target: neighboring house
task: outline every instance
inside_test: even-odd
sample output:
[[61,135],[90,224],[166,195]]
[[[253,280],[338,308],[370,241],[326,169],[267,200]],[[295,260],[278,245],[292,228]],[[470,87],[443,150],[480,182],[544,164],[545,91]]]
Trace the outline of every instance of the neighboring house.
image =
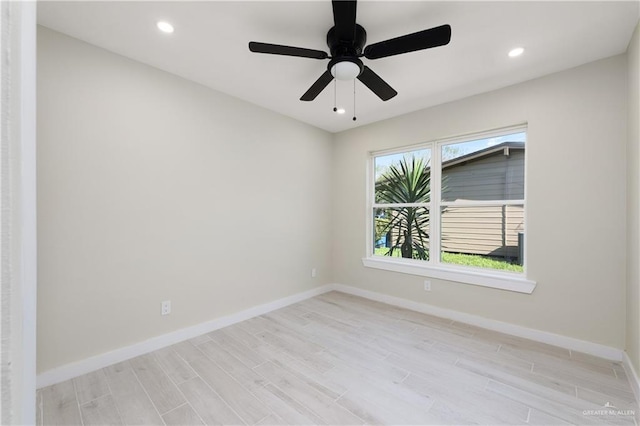
[[[466,206],[462,207],[447,206],[443,211],[441,229],[441,246],[443,251],[453,253],[473,254],[503,258],[520,264],[522,255],[520,249],[524,236],[524,206],[511,203],[506,200],[524,200],[524,165],[525,145],[521,142],[506,142],[443,162],[443,179],[442,202],[454,202],[460,200],[486,201],[493,205]],[[389,247],[398,239],[395,231],[381,237],[376,242],[376,247]],[[519,233],[523,234],[520,242]]]
[[[520,142],[506,142],[444,162],[442,171],[444,186],[442,193],[443,201],[469,200],[482,201],[509,200],[524,200],[524,163],[525,145]],[[518,260],[520,256],[518,233],[524,233],[524,209],[522,205],[510,205],[506,203],[497,206],[457,207],[446,207],[442,216],[442,250],[448,252],[486,255]]]

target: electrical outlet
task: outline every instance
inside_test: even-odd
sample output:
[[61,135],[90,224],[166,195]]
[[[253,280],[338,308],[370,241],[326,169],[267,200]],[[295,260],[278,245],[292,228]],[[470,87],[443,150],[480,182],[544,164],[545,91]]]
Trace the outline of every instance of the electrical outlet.
[[161,315],[169,315],[171,312],[171,301],[163,301],[161,305]]
[[427,291],[431,291],[431,282],[429,280],[425,280],[424,283],[424,290]]
[[311,277],[313,278],[317,277],[317,270],[316,268],[312,268],[311,271]]

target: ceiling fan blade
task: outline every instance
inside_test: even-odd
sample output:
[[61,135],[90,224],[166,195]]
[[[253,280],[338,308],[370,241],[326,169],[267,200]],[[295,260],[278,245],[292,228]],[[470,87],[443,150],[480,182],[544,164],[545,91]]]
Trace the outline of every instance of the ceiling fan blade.
[[349,0],[332,0],[333,11],[335,27],[335,32],[338,40],[348,42],[350,43],[354,41],[355,37],[356,23],[356,14],[357,2]]
[[451,28],[448,24],[410,34],[369,45],[364,49],[364,56],[368,59],[377,59],[410,52],[431,48],[448,44],[451,37]]
[[328,58],[328,54],[323,51],[303,48],[280,45],[250,41],[249,44],[249,48],[251,52],[272,54],[319,59],[324,59]]
[[368,67],[364,66],[363,72],[357,78],[381,99],[384,101],[386,101],[392,98],[397,95],[397,92],[380,77]]
[[315,99],[322,91],[334,78],[328,70],[323,73],[303,95],[300,99],[302,101],[311,101]]

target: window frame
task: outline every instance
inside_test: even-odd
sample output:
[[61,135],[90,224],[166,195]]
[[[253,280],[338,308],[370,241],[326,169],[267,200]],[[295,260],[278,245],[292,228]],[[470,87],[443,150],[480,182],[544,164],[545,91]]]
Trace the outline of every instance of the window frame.
[[[447,206],[464,207],[486,205],[523,205],[525,236],[527,227],[527,159],[528,155],[527,142],[525,142],[525,177],[524,200],[482,200],[448,201],[443,204],[441,191],[442,187],[442,150],[444,146],[459,143],[523,132],[528,133],[527,123],[524,124],[429,141],[407,146],[369,152],[367,165],[366,204],[366,256],[361,260],[366,267],[475,285],[530,294],[535,288],[536,282],[527,278],[527,249],[528,239],[525,238],[523,269],[522,273],[470,267],[441,262],[441,208]],[[375,203],[375,159],[382,156],[409,152],[429,148],[431,157],[430,199],[428,203],[382,204]],[[429,212],[429,260],[394,258],[374,255],[374,208],[404,207],[426,207]]]

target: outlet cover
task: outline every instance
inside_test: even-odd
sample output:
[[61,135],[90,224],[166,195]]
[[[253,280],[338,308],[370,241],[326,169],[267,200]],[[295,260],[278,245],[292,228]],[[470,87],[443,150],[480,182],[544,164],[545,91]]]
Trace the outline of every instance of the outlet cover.
[[431,282],[429,280],[425,280],[424,283],[424,290],[427,291],[431,291]]
[[171,312],[171,301],[163,301],[161,305],[161,315],[169,315]]

